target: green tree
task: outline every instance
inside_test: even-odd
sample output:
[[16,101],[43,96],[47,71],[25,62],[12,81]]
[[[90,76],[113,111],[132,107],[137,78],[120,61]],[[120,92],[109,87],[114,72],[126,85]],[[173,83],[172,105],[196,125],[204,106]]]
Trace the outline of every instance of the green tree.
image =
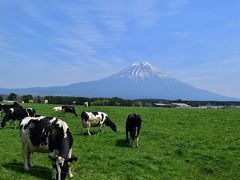
[[22,97],[22,101],[27,102],[29,102],[29,100],[33,100],[33,96],[31,95],[23,95]]
[[41,103],[41,97],[39,96],[37,96],[37,103]]
[[8,95],[8,100],[14,101],[17,100],[17,95],[14,93],[10,93],[9,97]]

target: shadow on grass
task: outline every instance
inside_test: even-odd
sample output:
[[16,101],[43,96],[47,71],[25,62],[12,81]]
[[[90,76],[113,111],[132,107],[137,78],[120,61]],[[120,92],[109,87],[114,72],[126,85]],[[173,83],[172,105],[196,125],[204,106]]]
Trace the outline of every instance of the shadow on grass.
[[[73,133],[74,137],[76,135],[85,136],[87,136],[92,137],[90,136],[89,136],[87,132],[82,132],[84,133],[81,132],[79,133]],[[99,134],[100,135],[104,132],[98,133],[98,131],[93,131],[89,133],[91,133],[91,135],[98,135]]]
[[1,165],[8,170],[12,170],[18,173],[22,173],[21,174],[34,176],[40,179],[50,179],[51,177],[51,169],[46,167],[38,166],[34,166],[29,170],[31,171],[25,171],[23,167],[23,163],[6,163]]
[[116,146],[120,147],[124,147],[129,148],[130,147],[126,141],[125,139],[120,139],[116,141]]

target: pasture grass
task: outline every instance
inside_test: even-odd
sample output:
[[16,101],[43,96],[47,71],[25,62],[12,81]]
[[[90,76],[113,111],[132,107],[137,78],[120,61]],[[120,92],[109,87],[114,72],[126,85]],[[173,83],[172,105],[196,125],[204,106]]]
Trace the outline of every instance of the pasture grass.
[[[98,128],[90,128],[92,136],[80,135],[81,125],[80,116],[76,117],[71,114],[62,114],[51,110],[55,105],[50,104],[46,105],[40,104],[24,104],[24,107],[31,107],[37,109],[37,114],[57,117],[67,122],[73,135],[74,141],[73,150],[73,154],[78,157],[78,161],[72,164],[74,179],[158,179],[238,179],[240,175],[240,109],[223,109],[219,110],[209,109],[174,109],[152,108],[118,107],[95,107],[85,108],[82,106],[77,106],[77,113],[80,114],[83,110],[92,111],[102,111],[108,113],[112,121],[116,123],[118,129],[118,133],[113,132],[109,127],[104,127],[101,134],[97,133]],[[23,167],[22,148],[19,135],[19,129],[10,128],[8,126],[0,130],[0,179],[51,179],[51,163],[46,154],[36,153],[32,154],[33,168],[28,172],[24,172]],[[142,115],[143,119],[138,148],[128,146],[125,141],[125,122],[128,114],[134,112]]]

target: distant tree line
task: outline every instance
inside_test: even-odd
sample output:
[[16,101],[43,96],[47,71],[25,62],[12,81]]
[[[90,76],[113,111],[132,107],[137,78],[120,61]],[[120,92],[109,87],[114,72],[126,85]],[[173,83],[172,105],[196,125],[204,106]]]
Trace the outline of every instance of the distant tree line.
[[91,106],[139,106],[137,107],[146,106],[152,106],[152,103],[146,101],[136,100],[127,100],[120,98],[116,97],[110,98],[90,98],[84,97],[64,96],[40,96],[24,95],[20,96],[15,94],[16,93],[10,93],[9,95],[1,96],[0,97],[0,101],[5,100],[13,101],[17,101],[26,103],[30,102],[39,103],[44,103],[45,99],[46,101],[47,99],[49,104],[64,104],[68,105],[73,104],[74,101],[76,105],[81,105],[85,104],[83,103],[88,101]]
[[240,106],[240,102],[234,101],[187,101],[179,99],[177,100],[152,99],[147,99],[129,100],[116,97],[110,98],[89,98],[85,97],[63,96],[33,96],[29,94],[20,96],[14,93],[10,93],[9,95],[0,95],[0,101],[6,100],[13,101],[25,102],[26,103],[30,102],[39,103],[44,103],[47,99],[49,104],[64,104],[68,105],[73,104],[74,101],[76,105],[82,105],[85,103],[83,102],[87,102],[92,106],[124,106],[145,107],[150,107],[154,106],[154,103],[158,103],[159,102],[167,104],[174,103],[185,103],[193,107],[204,106],[208,105],[215,106]]

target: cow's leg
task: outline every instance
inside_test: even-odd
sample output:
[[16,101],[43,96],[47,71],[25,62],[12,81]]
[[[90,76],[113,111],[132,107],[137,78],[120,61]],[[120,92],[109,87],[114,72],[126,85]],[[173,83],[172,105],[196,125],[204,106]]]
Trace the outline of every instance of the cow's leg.
[[126,127],[126,142],[128,142],[128,131]]
[[23,147],[23,153],[24,163],[24,167],[25,171],[29,171],[28,159],[29,155],[28,145],[24,144]]
[[86,121],[84,120],[82,120],[82,127],[81,132],[82,136],[87,130],[87,127],[88,125]]
[[99,128],[98,134],[100,134],[102,130],[102,125],[100,125]]
[[91,136],[90,129],[90,127],[87,127],[87,131],[89,136]]
[[57,173],[56,167],[52,166],[52,179],[56,179]]
[[28,150],[27,162],[28,160],[28,166],[31,167],[32,167],[31,154]]
[[[52,160],[52,179],[57,179],[57,170],[56,167],[57,169],[56,162]],[[54,150],[54,151],[49,153],[49,155],[50,159],[57,156],[59,153],[59,151],[58,150]]]
[[86,126],[84,120],[82,120],[82,124],[81,133],[79,133],[83,135],[85,130],[86,130]]
[[136,140],[136,147],[138,147],[139,137],[137,137]]
[[132,146],[133,142],[133,140],[134,139],[130,138],[129,146]]
[[16,119],[14,122],[15,130],[17,125],[16,123]]
[[54,161],[52,161],[52,179],[57,179],[57,174],[56,165]]
[[87,122],[87,128],[86,128],[89,136],[90,134],[91,136],[90,130],[90,126],[91,126],[90,122]]
[[[68,174],[71,179],[73,176],[71,169],[70,165],[71,167],[71,163],[70,162],[68,163],[69,167]],[[68,158],[71,158],[72,154],[72,149],[70,149],[68,156]]]

